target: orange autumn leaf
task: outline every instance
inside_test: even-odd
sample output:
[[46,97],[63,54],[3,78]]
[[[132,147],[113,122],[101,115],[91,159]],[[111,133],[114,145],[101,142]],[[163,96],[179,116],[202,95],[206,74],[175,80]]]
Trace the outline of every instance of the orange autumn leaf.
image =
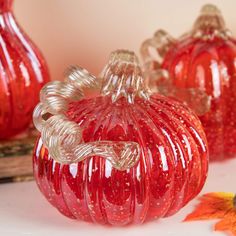
[[231,193],[217,192],[219,193],[210,193],[203,195],[200,199],[200,203],[196,206],[195,210],[186,217],[184,221],[202,220],[219,219],[219,220],[220,221],[215,224],[214,230],[219,231],[224,231],[229,233],[232,235],[236,236],[236,199],[235,194]]

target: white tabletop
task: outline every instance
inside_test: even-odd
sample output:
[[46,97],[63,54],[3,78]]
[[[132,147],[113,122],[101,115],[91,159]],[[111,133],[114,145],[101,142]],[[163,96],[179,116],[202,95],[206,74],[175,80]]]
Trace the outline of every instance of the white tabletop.
[[[19,236],[23,235],[46,236],[74,236],[87,236],[91,235],[102,236],[108,235],[117,236],[123,236],[127,235],[132,236],[180,236],[210,236],[225,235],[222,233],[212,231],[214,221],[192,222],[183,223],[181,222],[187,214],[191,212],[197,200],[194,200],[174,216],[141,225],[131,226],[118,228],[102,226],[89,223],[80,222],[66,218],[59,213],[46,201],[37,188],[35,182],[26,182],[22,183],[0,184],[0,236]],[[210,165],[209,177],[202,193],[210,192],[225,191],[232,192],[236,191],[235,178],[236,180],[236,159],[221,163],[214,163]]]

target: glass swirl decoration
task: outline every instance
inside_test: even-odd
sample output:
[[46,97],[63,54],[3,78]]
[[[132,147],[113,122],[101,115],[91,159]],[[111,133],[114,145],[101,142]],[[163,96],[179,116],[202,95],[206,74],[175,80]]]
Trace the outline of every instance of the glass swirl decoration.
[[[35,146],[33,158],[34,175],[39,188],[48,201],[62,213],[70,218],[103,224],[116,225],[139,224],[149,220],[172,215],[180,209],[199,193],[203,186],[207,175],[208,165],[208,150],[205,135],[199,119],[189,108],[177,101],[158,94],[151,93],[145,82],[137,57],[134,53],[126,50],[118,50],[112,53],[108,62],[99,77],[93,76],[86,70],[77,66],[69,69],[64,82],[55,81],[45,85],[40,94],[40,102],[34,110],[34,122],[41,135]],[[100,89],[100,94],[94,97],[86,97],[83,90],[89,87]]]
[[227,28],[220,11],[216,6],[209,4],[203,6],[201,12],[194,25],[192,30],[176,40],[163,30],[157,31],[153,38],[146,40],[141,47],[141,52],[145,66],[145,72],[150,82],[150,87],[168,96],[177,98],[190,106],[198,115],[204,127],[209,145],[210,156],[210,160],[223,160],[235,156],[236,152],[236,109],[235,105],[236,99],[236,42],[231,33]]

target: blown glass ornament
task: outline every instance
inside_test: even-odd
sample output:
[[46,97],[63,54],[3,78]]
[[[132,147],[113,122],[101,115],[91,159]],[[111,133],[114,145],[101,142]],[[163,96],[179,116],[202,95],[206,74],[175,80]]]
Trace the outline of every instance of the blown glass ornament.
[[146,72],[151,84],[150,87],[158,89],[160,93],[177,98],[185,102],[196,111],[204,127],[209,145],[210,159],[215,160],[222,160],[236,155],[236,109],[235,105],[236,101],[236,46],[235,41],[230,32],[226,27],[219,9],[213,5],[205,5],[202,9],[200,15],[197,19],[192,30],[178,39],[174,39],[163,30],[157,31],[153,38],[146,41],[142,44],[141,51],[146,67]]
[[[34,112],[34,122],[41,135],[36,144],[33,158],[34,174],[39,188],[48,201],[63,214],[71,218],[111,225],[124,225],[132,223],[142,223],[147,220],[172,215],[199,193],[206,179],[208,164],[208,153],[204,131],[199,120],[188,107],[176,101],[157,94],[151,94],[144,82],[138,60],[134,53],[124,50],[118,50],[113,52],[99,79],[90,74],[84,69],[74,66],[69,72],[65,82],[51,82],[42,89],[39,103]],[[92,86],[100,87],[101,94],[95,97],[90,98],[83,96],[83,89]]]
[[39,91],[49,79],[48,69],[40,52],[32,42],[21,29],[15,19],[12,10],[12,0],[0,0],[0,78],[0,140],[9,138],[27,129],[32,121],[32,113],[35,106],[38,102]]

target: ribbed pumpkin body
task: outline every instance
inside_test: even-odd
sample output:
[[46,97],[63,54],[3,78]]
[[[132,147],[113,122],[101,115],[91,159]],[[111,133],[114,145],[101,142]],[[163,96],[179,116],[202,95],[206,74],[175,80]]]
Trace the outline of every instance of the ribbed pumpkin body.
[[141,157],[137,164],[132,168],[122,171],[115,169],[106,159],[96,156],[74,164],[64,165],[57,163],[52,159],[43,145],[40,138],[37,142],[34,153],[34,174],[38,185],[41,191],[51,204],[57,208],[61,213],[71,218],[75,218],[79,220],[91,221],[103,224],[122,225],[133,223],[141,223],[148,220],[172,215],[179,210],[189,201],[197,195],[202,188],[207,174],[208,160],[208,153],[205,136],[199,120],[188,108],[178,102],[159,95],[152,95],[148,101],[137,97],[132,105],[125,98],[121,98],[113,104],[110,96],[102,96],[71,103],[67,115],[71,121],[72,120],[79,124],[83,131],[83,141],[87,142],[100,140],[123,141],[134,141],[140,144],[141,150]]
[[[211,159],[221,159],[231,157],[236,154],[236,108],[235,104],[236,100],[236,66],[235,62],[236,56],[236,45],[233,39],[224,39],[216,37],[210,40],[196,39],[192,37],[189,37],[179,41],[169,50],[165,57],[162,67],[168,71],[173,81],[173,85],[177,88],[197,88],[204,92],[211,97],[211,105],[209,111],[200,116],[207,138],[209,144],[210,156]],[[204,104],[199,104],[199,106],[204,106]]]
[[0,19],[1,17],[0,26],[0,139],[4,139],[9,138],[19,133],[28,127],[32,120],[32,112],[39,99],[39,92],[42,87],[49,79],[47,67],[45,62],[41,54],[35,46],[30,40],[22,31],[16,22],[11,10],[12,0],[0,0]]

